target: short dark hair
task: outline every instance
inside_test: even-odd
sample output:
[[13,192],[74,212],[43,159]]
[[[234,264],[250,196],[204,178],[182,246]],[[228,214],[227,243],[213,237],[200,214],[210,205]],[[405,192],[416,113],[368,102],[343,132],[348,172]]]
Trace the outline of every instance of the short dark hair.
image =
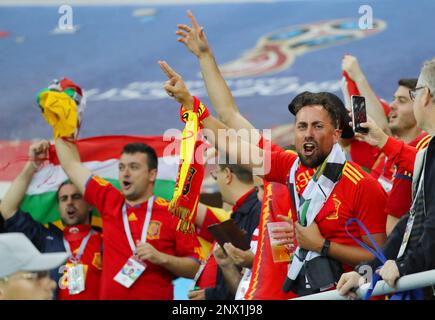
[[331,122],[334,128],[338,128],[340,117],[339,109],[337,111],[336,102],[331,97],[329,93],[323,92],[317,93],[307,92],[300,93],[291,103],[291,105],[295,115],[300,111],[303,107],[313,105],[321,105],[328,113],[331,119]]
[[411,90],[416,88],[417,83],[418,79],[414,78],[404,78],[399,80],[398,83],[399,86],[403,86]]
[[67,180],[61,183],[58,188],[56,192],[56,201],[59,202],[59,193],[62,187],[66,185],[73,185],[73,182],[69,179],[67,179]]
[[136,143],[130,143],[124,146],[122,151],[121,154],[126,154],[143,153],[147,155],[147,162],[149,170],[156,169],[158,168],[158,160],[157,155],[154,149],[148,145],[144,143],[138,142],[134,142]]
[[242,166],[235,164],[219,164],[220,169],[223,170],[226,168],[228,168],[242,183],[247,184],[252,184],[253,182],[253,177],[252,172],[248,169]]

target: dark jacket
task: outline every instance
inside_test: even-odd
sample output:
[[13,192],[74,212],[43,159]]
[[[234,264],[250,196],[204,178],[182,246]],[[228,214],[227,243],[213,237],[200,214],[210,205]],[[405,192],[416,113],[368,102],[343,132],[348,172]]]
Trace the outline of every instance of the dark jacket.
[[[252,235],[258,225],[261,211],[261,203],[257,197],[257,193],[254,189],[249,195],[245,201],[239,208],[238,210],[233,213],[231,217],[237,224],[241,228],[247,232],[247,236],[250,242],[251,241]],[[232,300],[235,298],[233,294],[230,293],[226,285],[223,274],[220,268],[218,267],[216,279],[216,286],[213,288],[209,288],[205,289],[205,300]]]
[[[63,243],[63,232],[58,228],[52,224],[50,224],[46,227],[42,224],[34,220],[29,213],[18,210],[12,217],[4,221],[4,226],[5,232],[17,232],[24,233],[32,242],[39,251],[43,253],[61,252],[65,252],[66,250]],[[61,274],[58,269],[52,269],[50,273],[51,278],[58,284]]]
[[[408,214],[403,216],[393,231],[388,238],[382,250],[385,256],[389,260],[396,260],[397,265],[401,276],[435,269],[435,182],[435,139],[432,139],[428,146],[426,159],[424,179],[424,202],[426,210],[426,215],[423,226],[423,233],[416,246],[404,254],[401,258],[397,259],[398,254],[406,228],[408,218]],[[380,266],[381,262],[376,259],[368,263],[374,270]]]

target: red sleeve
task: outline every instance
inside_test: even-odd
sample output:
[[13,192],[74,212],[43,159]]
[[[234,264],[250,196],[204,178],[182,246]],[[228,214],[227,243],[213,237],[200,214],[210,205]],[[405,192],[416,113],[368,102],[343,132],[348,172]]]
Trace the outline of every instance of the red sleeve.
[[388,197],[386,206],[385,210],[386,214],[391,215],[397,218],[400,218],[408,212],[410,208],[412,199],[411,200],[412,190],[412,174],[406,173],[396,173],[395,177],[393,181],[393,185]]
[[389,137],[386,144],[381,150],[397,167],[397,171],[406,171],[413,172],[414,164],[417,152],[417,149],[406,144],[402,141],[397,140],[392,137]]
[[280,151],[284,151],[284,149],[283,149],[277,145],[274,144],[268,140],[264,139],[262,135],[257,145],[260,148],[264,150],[265,146],[267,151],[268,148],[270,151],[275,152]]
[[115,208],[121,203],[122,205],[124,198],[120,191],[115,188],[107,181],[97,176],[91,176],[85,186],[84,198],[87,202],[95,207],[100,214],[102,218],[109,214],[119,214],[118,210],[112,210]]
[[[365,226],[371,234],[384,233],[386,232],[386,220],[387,216],[385,212],[385,207],[387,199],[387,195],[380,185],[375,179],[366,177],[357,184],[357,190],[355,196],[355,207],[358,211],[356,216]],[[360,233],[365,235],[365,233],[360,227]]]
[[350,154],[352,161],[356,163],[360,166],[369,170],[371,170],[377,161],[382,152],[377,148],[372,146],[365,142],[354,139],[351,143],[350,148]]
[[[175,233],[175,256],[180,257],[189,257],[199,261],[200,257],[201,247],[196,235],[197,234],[186,234],[177,230]],[[178,219],[174,219],[176,222],[174,228],[178,225]]]
[[264,151],[265,170],[266,174],[264,179],[270,182],[276,182],[287,185],[287,180],[288,174],[293,164],[297,157],[298,156],[293,153],[282,151],[276,152]]

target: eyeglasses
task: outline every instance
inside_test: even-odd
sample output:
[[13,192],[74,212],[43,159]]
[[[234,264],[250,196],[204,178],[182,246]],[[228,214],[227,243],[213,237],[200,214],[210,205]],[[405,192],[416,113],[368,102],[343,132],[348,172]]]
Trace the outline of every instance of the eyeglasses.
[[[418,87],[414,89],[410,89],[409,92],[410,99],[413,101],[415,100],[417,93],[418,90],[426,88],[425,86],[420,86],[422,87]],[[430,89],[428,87],[429,94],[431,95]]]
[[34,281],[43,279],[49,277],[49,272],[47,271],[42,271],[38,272],[28,272],[20,274],[16,274],[9,276],[5,276],[7,277],[0,278],[0,281],[7,282],[11,279],[13,278],[20,279],[28,280],[32,280]]

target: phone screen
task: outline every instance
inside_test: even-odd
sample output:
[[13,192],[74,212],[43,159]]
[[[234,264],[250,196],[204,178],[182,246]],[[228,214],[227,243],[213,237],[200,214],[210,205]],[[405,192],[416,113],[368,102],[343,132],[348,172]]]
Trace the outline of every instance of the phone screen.
[[367,133],[369,129],[361,127],[361,123],[367,122],[366,105],[365,98],[362,96],[352,96],[352,112],[353,128],[355,132],[366,133]]

